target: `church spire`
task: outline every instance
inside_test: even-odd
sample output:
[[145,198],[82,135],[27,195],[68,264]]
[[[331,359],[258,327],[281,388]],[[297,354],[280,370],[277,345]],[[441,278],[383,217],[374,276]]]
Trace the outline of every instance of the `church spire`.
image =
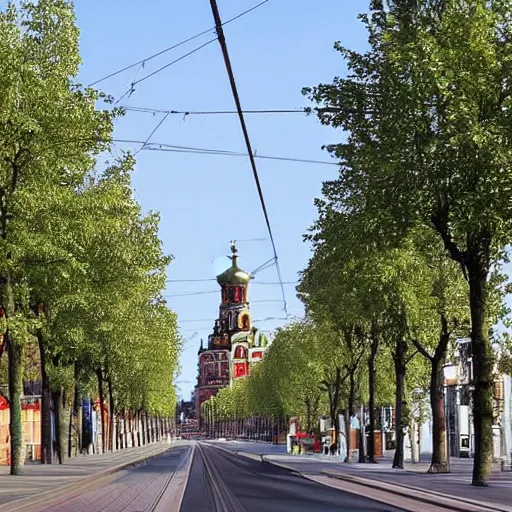
[[231,244],[230,248],[232,253],[232,255],[227,257],[232,260],[232,267],[234,268],[238,268],[237,265],[238,251],[236,247],[236,242],[235,240],[231,240]]
[[238,252],[234,239],[231,242],[231,252],[232,254],[227,257],[232,261],[232,266],[221,274],[217,276],[217,281],[221,287],[230,286],[234,286],[239,285],[246,286],[251,279],[251,275],[238,267],[237,261],[238,259]]

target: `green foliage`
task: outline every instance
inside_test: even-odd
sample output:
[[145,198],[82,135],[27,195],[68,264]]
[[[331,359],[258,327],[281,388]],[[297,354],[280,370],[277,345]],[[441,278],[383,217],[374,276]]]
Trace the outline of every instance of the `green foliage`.
[[102,92],[80,86],[76,81],[80,62],[78,32],[72,3],[65,0],[25,1],[18,7],[12,2],[0,15],[0,277],[2,305],[7,314],[1,326],[11,340],[30,346],[37,331],[43,340],[48,374],[54,389],[78,387],[81,394],[96,393],[95,375],[99,368],[112,383],[117,406],[170,415],[174,410],[176,397],[173,382],[177,371],[180,342],[175,314],[168,309],[162,296],[170,257],[165,255],[158,235],[159,217],[156,213],[144,214],[133,195],[131,177],[134,160],[128,153],[102,172],[95,171],[99,157],[110,148],[114,120],[121,114],[119,109],[97,109],[98,100],[110,101]]
[[[347,134],[346,141],[327,148],[341,160],[340,179],[324,184],[325,202],[332,211],[361,215],[367,219],[365,234],[378,243],[399,248],[415,229],[432,230],[452,260],[457,263],[468,280],[472,344],[475,361],[475,429],[477,441],[474,477],[475,485],[484,485],[489,475],[492,450],[492,414],[491,389],[494,358],[488,336],[489,326],[503,311],[492,268],[503,259],[512,234],[511,167],[512,141],[509,135],[512,118],[512,97],[509,80],[512,62],[512,20],[510,4],[502,0],[448,0],[443,2],[398,0],[390,2],[371,1],[371,12],[360,17],[369,32],[369,51],[362,53],[351,51],[338,43],[336,47],[348,65],[349,75],[304,91],[320,108],[316,109],[322,123],[343,129]],[[438,306],[450,310],[453,297],[442,296],[451,289],[443,284],[446,274],[438,267],[440,279],[435,301]],[[425,337],[434,329],[425,329],[419,315],[409,308]],[[459,303],[455,305],[457,321],[468,318]],[[463,289],[457,285],[456,294]]]

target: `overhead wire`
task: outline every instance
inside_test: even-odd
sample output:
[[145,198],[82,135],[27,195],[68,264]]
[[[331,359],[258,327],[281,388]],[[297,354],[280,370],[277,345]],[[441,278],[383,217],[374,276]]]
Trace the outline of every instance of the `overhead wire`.
[[[142,65],[157,57],[181,46],[215,30],[215,27],[211,27],[190,37],[161,50],[145,58],[109,74],[89,84],[88,87],[91,87],[108,79],[134,67],[138,65]],[[269,1],[265,0],[229,19],[222,24],[226,25],[236,20],[258,8]]]
[[[167,152],[180,153],[201,154],[210,155],[225,156],[246,157],[251,155],[244,153],[231,152],[219,150],[220,151],[212,150],[183,150],[176,148],[143,147],[143,150]],[[252,155],[253,158],[282,161],[326,165],[331,165],[338,166],[339,164],[332,162],[285,157],[281,157],[261,155]]]
[[[181,283],[202,282],[212,282],[217,280],[214,278],[209,278],[211,279],[205,278],[207,279],[167,279],[165,283]],[[275,286],[281,284],[281,282],[277,282],[253,281],[252,284],[259,285],[271,285]],[[300,281],[283,281],[282,284],[287,285],[298,284]],[[220,291],[205,291],[199,293],[217,293]],[[194,292],[195,294],[199,292]]]
[[197,47],[185,54],[165,65],[161,67],[149,74],[136,81],[131,84],[131,89],[134,90],[134,86],[150,78],[171,66],[181,61],[216,41],[216,39],[212,39]]
[[291,281],[287,282],[283,281],[273,282],[257,282],[257,281],[252,284],[265,285],[274,285],[272,286],[281,285],[290,285],[297,284],[300,282],[296,281]]
[[213,293],[217,294],[220,292],[217,290],[213,291],[204,291],[188,293],[180,294],[176,294],[164,295],[164,298],[183,297],[186,296],[191,296],[209,294],[213,294]]
[[[142,113],[159,114],[182,115],[186,116],[199,115],[221,115],[238,114],[237,110],[208,110],[204,111],[182,110],[170,110],[149,108],[145,107],[129,106],[120,106],[126,111]],[[302,108],[300,109],[265,109],[243,110],[243,114],[279,114],[298,113],[302,114],[306,113],[306,109]]]
[[213,278],[209,278],[207,279],[167,279],[166,282],[168,283],[173,282],[177,283],[178,282],[199,282],[214,281],[217,279]]
[[[115,101],[114,105],[118,105],[126,96],[129,99],[134,91],[133,87],[131,87],[116,101]],[[133,84],[137,77],[140,71],[140,70],[144,68],[144,62],[142,62],[139,67],[138,67],[136,72],[132,81],[132,85]]]
[[253,238],[251,239],[237,239],[232,241],[235,243],[243,243],[254,242],[265,241],[268,239],[264,238]]
[[179,320],[180,323],[184,323],[201,322],[214,322],[214,320],[210,319],[197,319],[192,320]]
[[[190,319],[186,320],[181,320],[178,322],[185,323],[192,323],[196,322],[198,323],[209,322],[214,323],[216,319]],[[273,317],[269,317],[265,318],[259,319],[254,319],[253,321],[254,323],[258,323],[275,320],[285,320],[285,319]],[[197,329],[192,329],[195,330]]]
[[271,258],[271,259],[267,261],[258,267],[253,271],[251,272],[251,276],[253,276],[262,271],[274,265],[275,263],[275,258]]
[[[128,98],[135,90],[135,86],[140,83],[146,80],[159,73],[165,69],[183,60],[187,57],[195,53],[210,44],[215,42],[215,38],[195,48],[187,53],[147,75],[138,80],[133,80],[129,87]],[[162,119],[160,120],[134,155],[135,156],[142,150],[146,147],[153,135],[157,132],[160,127],[170,115],[170,113],[166,113]],[[123,99],[126,95],[126,92],[122,97]]]
[[140,151],[144,149],[149,142],[152,137],[160,127],[165,121],[169,115],[170,114],[166,114],[157,124],[146,139],[145,141],[134,154],[135,157]]
[[[200,148],[168,144],[159,142],[154,142],[148,143],[147,141],[124,139],[113,139],[113,142],[121,144],[139,144],[143,146],[137,150],[137,153],[142,150],[151,151],[156,151],[180,153],[226,156],[239,157],[245,157],[250,156],[246,153],[238,152],[227,150],[204,148]],[[254,154],[252,158],[282,161],[323,165],[338,166],[339,164],[335,162],[287,157]]]

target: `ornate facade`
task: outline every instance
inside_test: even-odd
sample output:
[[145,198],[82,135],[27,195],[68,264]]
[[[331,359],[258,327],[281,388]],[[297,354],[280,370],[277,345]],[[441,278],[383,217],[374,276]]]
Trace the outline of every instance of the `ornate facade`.
[[201,405],[221,389],[232,384],[234,380],[248,376],[251,370],[251,366],[261,360],[267,345],[267,339],[253,325],[249,309],[248,288],[251,276],[237,265],[237,249],[232,243],[231,267],[217,277],[217,281],[221,288],[221,303],[219,309],[219,316],[214,325],[213,332],[208,338],[208,344],[205,349],[202,339],[198,354],[199,358],[198,379],[196,390],[196,416],[199,421]]

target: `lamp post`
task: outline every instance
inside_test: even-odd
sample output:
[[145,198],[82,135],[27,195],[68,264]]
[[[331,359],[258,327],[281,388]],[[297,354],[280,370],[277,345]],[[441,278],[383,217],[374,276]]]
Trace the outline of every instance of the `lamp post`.
[[[445,421],[446,451],[446,455],[448,470],[450,470],[451,450],[452,446],[451,439],[451,432],[450,411],[447,398],[448,394],[447,392],[449,388],[455,388],[458,384],[458,366],[452,363],[448,363],[443,366],[444,410],[445,408]],[[457,432],[456,424],[453,431]],[[455,419],[457,416],[455,410]],[[455,436],[456,440],[457,436]]]

